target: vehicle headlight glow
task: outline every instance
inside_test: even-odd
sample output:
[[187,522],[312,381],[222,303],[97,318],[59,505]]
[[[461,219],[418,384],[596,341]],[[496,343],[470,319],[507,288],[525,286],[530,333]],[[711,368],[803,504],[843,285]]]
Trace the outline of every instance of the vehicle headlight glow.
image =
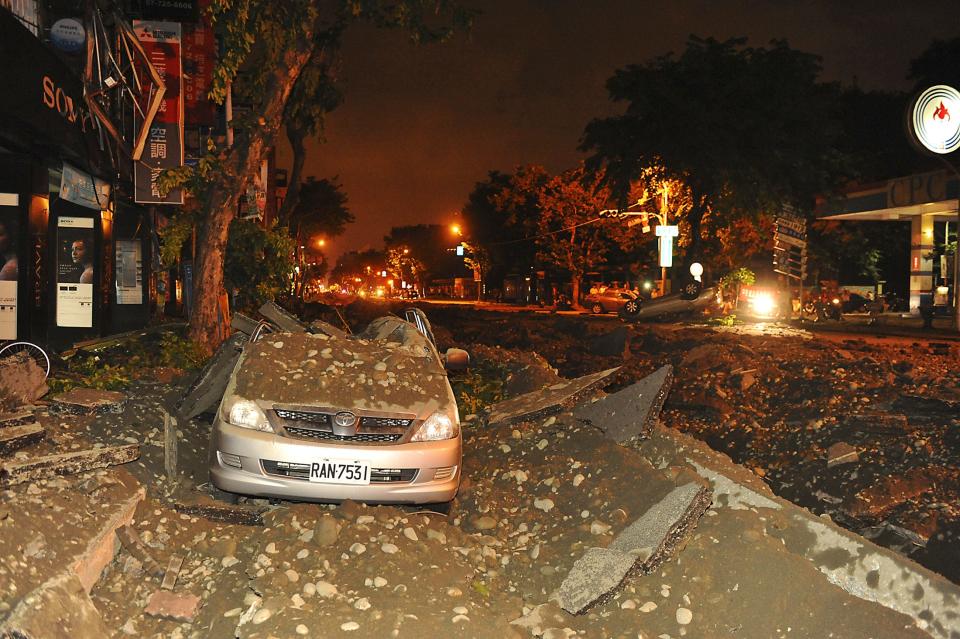
[[757,314],[763,316],[769,316],[773,314],[775,307],[775,303],[773,297],[768,294],[759,294],[753,298],[751,303],[753,311]]
[[264,412],[255,402],[237,396],[233,396],[224,400],[220,416],[232,425],[266,432],[274,432],[268,421]]
[[412,438],[411,441],[415,442],[430,441],[437,441],[455,438],[459,433],[459,424],[456,412],[436,411],[426,419]]

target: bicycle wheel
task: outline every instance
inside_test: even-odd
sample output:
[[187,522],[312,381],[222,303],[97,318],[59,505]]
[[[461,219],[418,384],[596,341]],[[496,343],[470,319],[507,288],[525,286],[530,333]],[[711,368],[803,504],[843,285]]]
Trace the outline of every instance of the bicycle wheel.
[[0,351],[0,358],[23,353],[36,362],[39,367],[44,371],[45,379],[49,376],[50,368],[50,359],[44,350],[39,346],[30,342],[20,341],[7,344]]

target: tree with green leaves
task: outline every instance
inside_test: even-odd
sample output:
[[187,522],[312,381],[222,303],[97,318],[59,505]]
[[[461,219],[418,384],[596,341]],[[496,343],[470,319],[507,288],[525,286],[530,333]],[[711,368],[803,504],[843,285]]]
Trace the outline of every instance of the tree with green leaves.
[[365,21],[384,27],[406,28],[415,42],[439,41],[449,36],[455,28],[468,25],[472,15],[446,0],[284,0],[212,0],[208,14],[223,47],[215,68],[210,98],[220,104],[231,90],[238,101],[251,105],[250,113],[231,122],[235,135],[232,146],[208,140],[206,155],[195,165],[167,172],[162,181],[162,187],[183,186],[191,197],[191,204],[184,209],[179,225],[196,223],[199,229],[194,282],[194,305],[190,319],[189,336],[209,352],[225,337],[220,327],[230,324],[218,320],[219,300],[224,290],[223,267],[230,225],[236,214],[238,200],[269,150],[275,144],[287,118],[298,117],[292,108],[296,101],[308,102],[317,98],[308,87],[313,71],[329,64],[345,31],[352,25]]
[[838,87],[820,81],[820,62],[818,57],[792,49],[783,41],[774,41],[769,48],[747,47],[745,39],[716,40],[691,37],[680,57],[670,54],[616,71],[606,84],[611,99],[626,106],[622,115],[592,120],[586,128],[580,149],[591,153],[587,166],[606,168],[608,180],[624,203],[632,181],[654,168],[664,177],[681,180],[690,191],[691,205],[685,217],[691,236],[687,260],[696,259],[700,254],[702,224],[708,213],[714,217],[714,227],[722,226],[727,218],[778,210],[783,202],[799,204],[809,209],[815,195],[829,190],[843,174],[843,159],[833,148],[840,131],[833,116]]
[[273,228],[265,229],[254,221],[236,219],[231,225],[228,240],[224,270],[225,283],[233,298],[235,308],[250,313],[267,301],[271,300],[289,287],[289,277],[294,268],[293,259],[294,251],[293,241],[284,229]]

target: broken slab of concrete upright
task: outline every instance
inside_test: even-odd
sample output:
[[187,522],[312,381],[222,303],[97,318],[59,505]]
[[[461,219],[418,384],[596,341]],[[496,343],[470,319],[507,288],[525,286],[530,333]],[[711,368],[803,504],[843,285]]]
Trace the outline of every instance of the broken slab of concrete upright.
[[611,383],[615,374],[619,371],[620,366],[592,374],[554,384],[546,388],[500,402],[490,407],[487,412],[487,420],[489,424],[510,423],[534,419],[556,413],[573,405],[585,397]]
[[646,574],[655,570],[675,553],[685,537],[711,504],[711,492],[695,481],[674,489],[618,535],[607,548],[590,548],[574,565],[557,592],[558,604],[572,614],[581,614],[591,607],[606,600],[616,592],[627,577],[633,574]]
[[574,411],[575,418],[588,421],[601,430],[607,438],[622,444],[634,439],[647,437],[657,421],[673,381],[673,366],[666,365],[621,391],[604,396],[593,402],[580,405]]
[[46,371],[34,360],[25,353],[21,352],[0,359],[0,411],[14,411],[25,405],[30,405],[49,391],[46,382]]
[[177,403],[177,408],[186,419],[191,419],[212,408],[220,401],[227,386],[235,365],[241,353],[243,346],[248,342],[248,336],[241,332],[236,332],[219,346],[213,355],[204,366],[181,400]]

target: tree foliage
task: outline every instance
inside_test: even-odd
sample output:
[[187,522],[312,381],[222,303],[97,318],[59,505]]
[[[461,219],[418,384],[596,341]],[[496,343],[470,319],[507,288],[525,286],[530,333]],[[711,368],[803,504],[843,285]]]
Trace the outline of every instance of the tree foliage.
[[265,302],[273,299],[290,285],[290,276],[293,271],[293,241],[284,228],[265,229],[254,221],[237,219],[231,224],[224,268],[225,284],[234,294],[233,298],[237,309],[249,312],[256,310]]
[[606,84],[611,100],[627,105],[622,115],[592,120],[586,128],[581,149],[590,152],[589,167],[604,167],[615,192],[624,200],[632,182],[652,168],[662,176],[680,180],[689,188],[691,206],[687,214],[693,255],[700,253],[701,225],[706,214],[714,215],[716,227],[723,226],[721,219],[777,210],[782,201],[810,206],[814,195],[831,188],[843,174],[842,157],[833,149],[840,130],[832,115],[836,107],[838,86],[819,82],[820,64],[818,57],[792,49],[783,41],[773,41],[768,49],[748,47],[745,39],[716,40],[691,37],[680,57],[669,54],[616,71]]
[[225,336],[217,327],[218,301],[224,289],[223,267],[230,225],[236,214],[238,199],[283,129],[285,118],[298,118],[304,113],[295,109],[297,101],[309,101],[317,96],[309,88],[316,71],[322,77],[348,27],[363,21],[382,27],[405,29],[414,43],[442,40],[469,23],[473,15],[447,0],[290,0],[211,0],[208,16],[221,42],[221,53],[214,68],[210,99],[222,104],[228,92],[250,107],[231,122],[235,134],[232,146],[218,140],[209,140],[205,156],[194,166],[180,168],[164,176],[164,187],[183,186],[192,199],[185,211],[199,226],[194,287],[195,303],[190,321],[190,337],[211,351]]
[[294,235],[305,240],[317,236],[331,237],[342,234],[347,224],[352,223],[355,219],[348,206],[348,198],[337,178],[329,179],[317,179],[311,176],[301,186],[299,201],[290,216],[289,224]]

